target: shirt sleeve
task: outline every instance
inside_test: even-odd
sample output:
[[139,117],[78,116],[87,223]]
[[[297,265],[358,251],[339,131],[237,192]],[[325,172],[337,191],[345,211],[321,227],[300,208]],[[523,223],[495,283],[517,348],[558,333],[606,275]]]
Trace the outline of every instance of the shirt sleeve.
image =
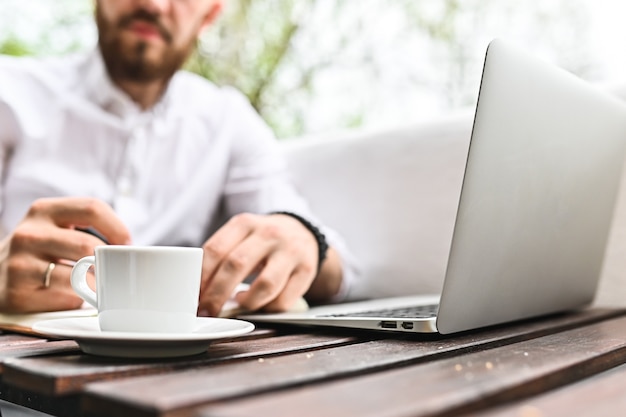
[[[15,113],[2,93],[4,86],[2,81],[0,81],[0,176],[0,213],[4,212],[4,188],[5,180],[4,176],[6,171],[7,164],[16,140],[19,134],[19,124]],[[4,237],[7,233],[0,222],[0,237]],[[0,68],[0,79],[7,80],[3,76]]]
[[[24,91],[20,92],[20,88],[23,84],[21,78],[15,76],[15,71],[12,69],[13,57],[0,56],[0,150],[1,154],[0,163],[4,170],[5,161],[8,151],[16,141],[20,130],[18,120],[17,111],[14,107],[20,105],[20,96],[25,96]],[[22,101],[29,100],[24,97]]]
[[266,213],[277,211],[287,211],[299,214],[321,229],[331,246],[340,254],[343,272],[342,288],[333,301],[343,300],[359,274],[358,264],[341,236],[335,231],[323,225],[311,210],[308,204],[295,188],[290,178],[288,168],[279,145],[273,133],[248,102],[244,96],[229,88],[225,93],[228,97],[223,128],[228,129],[232,139],[232,144],[227,179],[224,190],[226,216],[230,216],[243,212]]

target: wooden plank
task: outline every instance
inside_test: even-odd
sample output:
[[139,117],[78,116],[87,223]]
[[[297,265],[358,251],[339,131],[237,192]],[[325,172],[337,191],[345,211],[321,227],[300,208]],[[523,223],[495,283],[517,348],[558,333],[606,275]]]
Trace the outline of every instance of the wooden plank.
[[60,341],[48,341],[44,343],[31,343],[6,346],[0,348],[0,374],[4,373],[4,367],[5,363],[16,358],[32,358],[40,356],[47,356],[47,355],[64,353],[69,354],[75,353],[80,350],[76,342],[69,340],[62,340]]
[[256,415],[271,415],[276,417],[297,415],[303,417],[322,415],[326,417],[354,415],[384,417],[409,416],[452,416],[479,410],[561,386],[626,362],[626,318],[620,318],[530,340],[433,362],[401,368],[320,385],[307,386],[206,407],[197,415],[205,417],[234,417]]
[[[571,327],[572,323],[585,317],[583,313],[575,316],[554,318],[547,321],[538,321],[454,337],[418,339],[414,337],[372,341],[325,349],[318,352],[307,352],[254,360],[207,369],[177,372],[166,375],[135,378],[114,382],[91,384],[86,387],[83,404],[86,410],[96,415],[122,415],[153,416],[186,415],[187,411],[200,404],[213,402],[327,380],[348,377],[360,374],[463,354],[476,350],[505,345],[564,330],[562,326]],[[308,404],[313,414],[324,415],[324,411],[317,414],[315,404]],[[415,379],[410,386],[419,385],[419,379]],[[292,416],[296,409],[291,409]]]
[[624,415],[626,408],[626,396],[623,389],[626,385],[626,364],[618,367],[571,385],[547,392],[528,399],[503,406],[487,411],[483,410],[479,413],[471,414],[467,417],[474,415],[484,417],[540,417],[544,416],[557,417],[591,417]]
[[78,391],[88,382],[114,379],[124,377],[168,372],[179,369],[194,368],[261,356],[265,357],[286,352],[306,351],[327,346],[335,346],[355,342],[355,337],[319,335],[307,335],[297,334],[270,338],[246,339],[210,345],[207,353],[190,357],[166,359],[152,359],[148,360],[99,357],[81,354],[7,360],[4,364],[3,384],[47,395],[67,395]]
[[3,370],[3,362],[8,359],[12,358],[43,355],[53,353],[70,352],[74,352],[78,350],[77,344],[72,341],[52,341],[38,337],[24,335],[3,333],[5,334],[0,334],[0,375]]

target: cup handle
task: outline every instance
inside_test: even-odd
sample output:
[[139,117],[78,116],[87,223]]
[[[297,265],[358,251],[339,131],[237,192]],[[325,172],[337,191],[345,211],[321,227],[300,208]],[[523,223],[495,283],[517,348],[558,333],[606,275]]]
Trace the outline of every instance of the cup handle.
[[96,293],[87,285],[87,272],[90,267],[95,264],[95,256],[86,256],[88,257],[81,258],[73,267],[71,274],[71,284],[75,292],[82,298],[94,307],[98,308]]

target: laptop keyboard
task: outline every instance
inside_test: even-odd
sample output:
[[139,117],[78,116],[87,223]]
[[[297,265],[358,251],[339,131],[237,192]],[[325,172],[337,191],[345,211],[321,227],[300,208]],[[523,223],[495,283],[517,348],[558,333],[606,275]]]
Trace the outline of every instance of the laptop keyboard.
[[323,315],[320,317],[366,317],[389,318],[428,318],[435,317],[437,314],[439,304],[431,304],[429,305],[424,305],[390,309],[382,309],[378,310],[362,311],[350,313]]

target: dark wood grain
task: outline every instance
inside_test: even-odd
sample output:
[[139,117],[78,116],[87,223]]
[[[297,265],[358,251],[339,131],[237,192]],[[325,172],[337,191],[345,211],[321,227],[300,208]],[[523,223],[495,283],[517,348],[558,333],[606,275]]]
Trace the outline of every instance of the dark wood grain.
[[571,385],[532,397],[523,401],[519,401],[487,411],[483,410],[478,413],[470,413],[465,416],[498,417],[541,417],[545,416],[556,417],[585,417],[618,416],[626,415],[626,364]]
[[257,338],[212,344],[205,354],[182,358],[147,360],[111,358],[92,356],[81,354],[17,359],[4,362],[3,383],[47,395],[67,395],[78,391],[88,382],[114,379],[138,375],[148,375],[158,373],[164,373],[179,369],[194,368],[249,358],[269,356],[288,352],[312,350],[327,346],[341,345],[355,341],[354,337],[297,334],[267,338]]
[[[343,346],[331,347],[316,352],[305,352],[253,360],[206,369],[202,368],[159,376],[150,376],[105,383],[89,384],[85,390],[84,405],[86,410],[96,415],[132,415],[153,416],[188,415],[196,405],[253,395],[311,383],[351,377],[356,375],[382,371],[387,369],[452,357],[451,361],[458,361],[455,357],[472,351],[501,347],[505,350],[512,349],[511,344],[562,331],[575,325],[580,326],[591,312],[560,317],[453,337],[425,338],[408,337],[368,341]],[[421,381],[412,377],[412,381],[404,381],[406,388],[414,388]],[[319,404],[308,403],[312,410],[319,410]],[[358,391],[352,395],[358,397],[370,393]],[[411,391],[404,391],[402,395],[411,396]],[[327,410],[321,409],[317,415],[323,415]],[[297,409],[290,409],[288,414],[293,412]]]
[[318,385],[300,387],[284,391],[207,407],[199,415],[206,417],[228,417],[257,415],[288,416],[374,416],[378,417],[415,416],[452,416],[482,409],[565,385],[626,362],[626,317],[612,320],[513,344],[445,359]]
[[[43,356],[47,356],[53,354],[67,353],[69,354],[78,352],[80,350],[76,342],[70,340],[52,341],[48,341],[42,340],[43,343],[32,342],[28,341],[24,343],[13,343],[6,345],[0,345],[0,374],[4,373],[4,365],[6,361],[11,360],[11,358],[19,358]],[[0,343],[2,343],[1,338]]]

